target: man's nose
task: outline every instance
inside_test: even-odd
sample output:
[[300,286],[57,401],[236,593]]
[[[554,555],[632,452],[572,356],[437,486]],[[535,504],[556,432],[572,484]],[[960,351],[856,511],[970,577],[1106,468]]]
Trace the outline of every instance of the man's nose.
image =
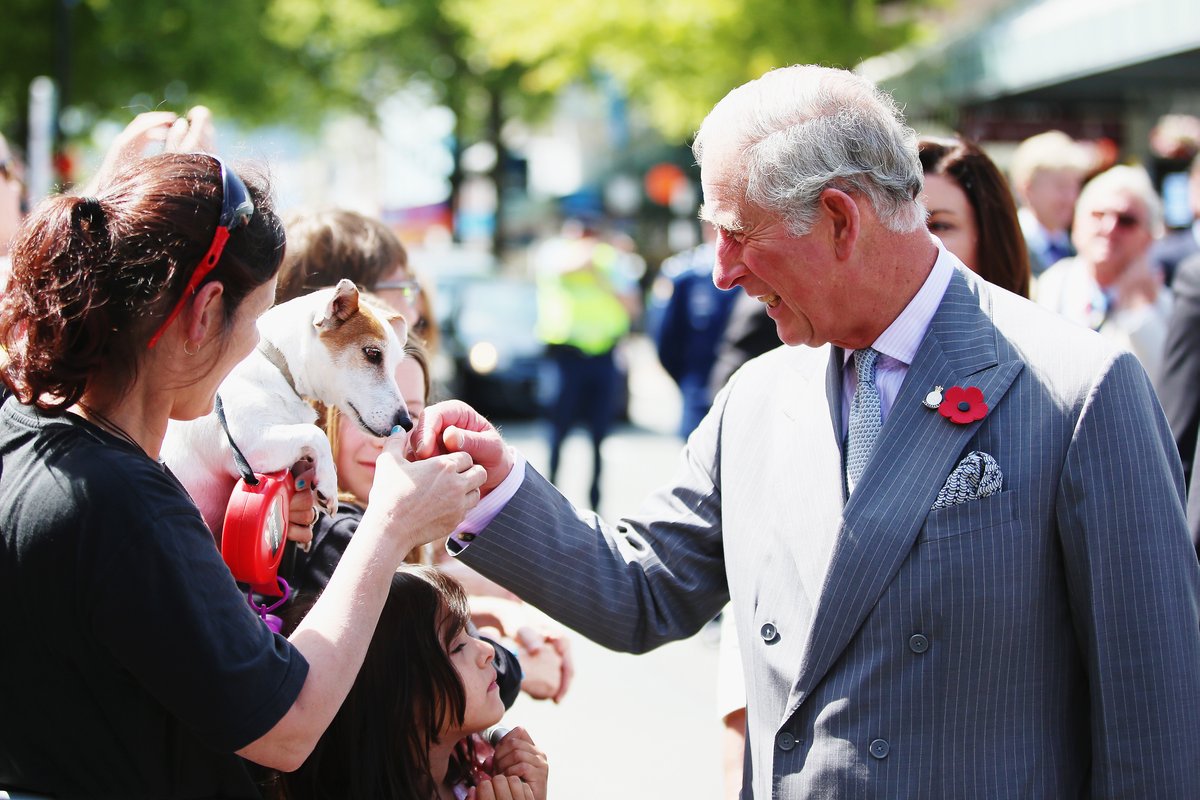
[[713,281],[717,288],[724,290],[733,289],[738,279],[744,275],[745,271],[740,258],[735,248],[718,244],[713,272]]

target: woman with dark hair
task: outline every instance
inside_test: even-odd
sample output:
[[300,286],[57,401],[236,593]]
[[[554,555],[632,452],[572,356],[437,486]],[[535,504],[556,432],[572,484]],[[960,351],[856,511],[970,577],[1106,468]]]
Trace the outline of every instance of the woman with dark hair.
[[[380,458],[372,503],[324,595],[289,640],[271,632],[240,593],[194,503],[158,457],[167,422],[210,413],[219,383],[259,340],[254,321],[272,303],[285,237],[265,191],[211,156],[170,154],[146,158],[111,176],[92,197],[58,196],[46,201],[27,219],[15,243],[10,287],[0,306],[1,375],[14,395],[0,409],[0,748],[0,787],[60,797],[259,797],[244,759],[278,769],[293,769],[305,759],[349,690],[367,647],[395,568],[425,534],[449,533],[478,499],[484,474],[464,453],[426,463],[406,463],[396,436]],[[299,522],[308,521],[312,492],[298,491],[290,513]]]
[[[470,634],[469,600],[461,584],[434,568],[410,564],[396,572],[374,636],[353,689],[307,761],[292,773],[279,777],[276,796],[284,800],[317,800],[321,798],[409,800],[479,797],[542,800],[546,797],[547,760],[522,728],[512,730],[500,740],[490,761],[477,757],[471,737],[498,723],[504,711],[496,682],[492,645]],[[292,603],[285,615],[285,626],[306,617],[309,602],[303,597]]]
[[1007,182],[992,160],[974,143],[961,137],[947,138],[926,137],[919,140],[919,155],[924,170],[925,190],[923,199],[928,211],[928,227],[944,245],[968,267],[986,280],[1024,297],[1029,297],[1031,274],[1028,253],[1019,225],[1014,200]]

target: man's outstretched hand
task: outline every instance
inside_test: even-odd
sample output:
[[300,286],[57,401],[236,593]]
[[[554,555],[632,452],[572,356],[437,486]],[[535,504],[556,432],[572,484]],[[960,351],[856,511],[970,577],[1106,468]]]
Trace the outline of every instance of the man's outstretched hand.
[[513,466],[513,459],[507,446],[494,426],[470,406],[458,400],[449,400],[426,407],[410,434],[407,457],[413,461],[451,452],[466,452],[476,464],[485,468],[487,477],[480,494],[484,497],[507,477]]

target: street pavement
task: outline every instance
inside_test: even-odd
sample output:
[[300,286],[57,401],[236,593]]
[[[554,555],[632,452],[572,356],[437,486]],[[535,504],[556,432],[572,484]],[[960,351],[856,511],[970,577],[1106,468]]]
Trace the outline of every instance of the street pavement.
[[[523,694],[506,716],[503,724],[525,726],[536,743],[547,753],[550,767],[549,797],[554,800],[668,799],[721,800],[721,727],[716,715],[717,638],[714,625],[695,636],[640,656],[611,652],[575,634],[570,635],[577,676],[562,704],[533,701]],[[627,351],[630,359],[631,424],[620,426],[603,444],[603,477],[600,513],[610,522],[635,509],[646,495],[673,475],[682,444],[673,433],[679,411],[678,394],[655,360],[645,339],[633,339]],[[558,485],[574,502],[586,507],[591,465],[590,441],[580,428],[565,441]],[[508,441],[522,451],[532,466],[545,474],[549,460],[543,423],[496,421]]]

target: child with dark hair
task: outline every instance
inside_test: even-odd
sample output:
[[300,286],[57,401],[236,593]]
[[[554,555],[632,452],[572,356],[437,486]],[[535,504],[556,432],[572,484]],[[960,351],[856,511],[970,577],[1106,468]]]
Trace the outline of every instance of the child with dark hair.
[[[282,800],[308,800],[318,798],[388,798],[392,800],[434,800],[438,798],[516,800],[545,800],[548,762],[523,729],[515,728],[498,741],[494,752],[478,735],[497,723],[505,711],[498,690],[492,645],[470,634],[470,613],[466,593],[458,582],[432,567],[408,564],[393,575],[390,590],[360,672],[345,702],[308,759],[295,772],[278,776],[275,795]],[[303,618],[312,601],[302,596],[291,605],[285,617],[285,631]]]

